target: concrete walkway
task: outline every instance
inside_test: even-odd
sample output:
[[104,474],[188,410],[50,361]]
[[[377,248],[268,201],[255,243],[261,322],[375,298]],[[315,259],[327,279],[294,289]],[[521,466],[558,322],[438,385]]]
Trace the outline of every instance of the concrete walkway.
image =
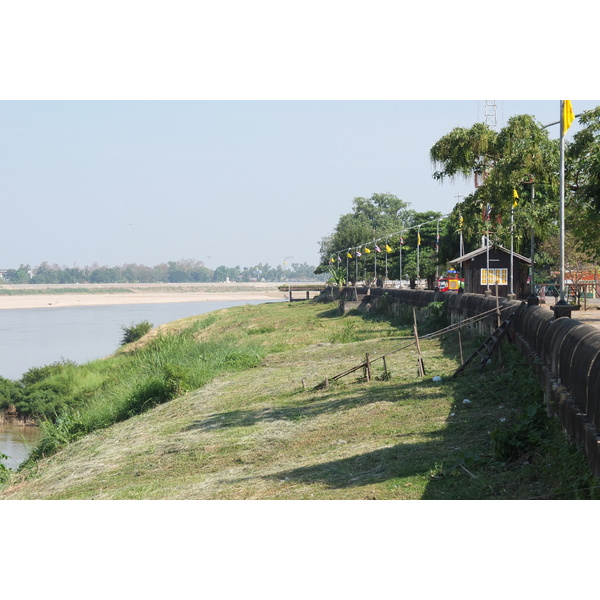
[[[583,302],[580,310],[573,310],[571,314],[571,318],[600,329],[600,299],[587,299],[587,309],[584,310]],[[552,298],[546,298],[546,304],[540,304],[540,307],[550,310],[554,305],[556,301]]]

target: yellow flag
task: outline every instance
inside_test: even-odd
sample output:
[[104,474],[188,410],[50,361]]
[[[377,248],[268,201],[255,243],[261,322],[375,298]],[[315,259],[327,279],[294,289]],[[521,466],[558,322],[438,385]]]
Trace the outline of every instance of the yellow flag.
[[573,109],[572,104],[570,100],[564,100],[563,103],[562,119],[563,121],[563,134],[568,130],[575,118]]
[[349,251],[347,254],[348,259],[349,258],[353,258],[351,253]]
[[387,243],[385,247],[387,253],[391,253],[392,251],[392,249]]
[[462,230],[464,221],[462,214],[459,217],[459,230]]
[[416,245],[420,246],[421,244],[421,239],[420,232],[418,232],[418,244]]
[[372,251],[367,247],[365,247],[365,253],[369,253]]
[[516,189],[514,187],[513,192],[513,208],[515,208],[518,204],[517,200],[518,200],[519,197]]

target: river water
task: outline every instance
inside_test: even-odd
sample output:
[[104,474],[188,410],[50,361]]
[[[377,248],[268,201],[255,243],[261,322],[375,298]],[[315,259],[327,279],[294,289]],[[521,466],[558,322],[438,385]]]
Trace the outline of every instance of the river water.
[[[183,318],[239,305],[264,303],[264,301],[240,301],[213,301],[128,305],[1,310],[0,315],[0,376],[7,379],[18,380],[29,368],[44,366],[62,360],[69,360],[81,364],[110,355],[118,349],[123,334],[122,327],[148,320],[154,327]],[[0,453],[11,457],[1,462],[12,469],[25,460],[38,435],[37,427],[0,425]]]

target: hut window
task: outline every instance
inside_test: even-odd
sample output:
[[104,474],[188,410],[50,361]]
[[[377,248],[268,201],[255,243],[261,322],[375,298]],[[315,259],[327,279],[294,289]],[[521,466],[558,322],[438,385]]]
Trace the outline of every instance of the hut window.
[[497,269],[481,269],[481,285],[495,285],[496,283],[499,285],[507,285],[508,272],[508,268],[499,268]]

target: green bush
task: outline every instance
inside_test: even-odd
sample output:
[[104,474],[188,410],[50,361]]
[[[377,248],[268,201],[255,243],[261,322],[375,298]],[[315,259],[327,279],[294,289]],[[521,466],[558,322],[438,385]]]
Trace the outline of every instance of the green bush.
[[[10,476],[10,471],[1,461],[0,464],[0,484],[1,484],[7,481]],[[8,458],[9,457],[4,454],[0,453],[0,461],[8,459]]]
[[518,459],[528,452],[541,449],[547,438],[549,430],[549,420],[542,405],[531,404],[525,407],[515,423],[511,426],[496,429],[490,434],[493,445],[494,454],[497,459],[509,462]]
[[186,375],[184,369],[171,365],[163,367],[162,372],[150,376],[138,384],[126,400],[116,416],[117,421],[123,420],[142,413],[159,404],[169,401],[183,394],[187,391]]
[[145,335],[152,329],[153,325],[146,320],[144,320],[136,324],[132,324],[129,326],[122,326],[123,336],[121,341],[121,345],[125,345],[136,341],[140,339]]
[[0,377],[0,410],[4,410],[17,403],[22,396],[22,387],[16,382]]

